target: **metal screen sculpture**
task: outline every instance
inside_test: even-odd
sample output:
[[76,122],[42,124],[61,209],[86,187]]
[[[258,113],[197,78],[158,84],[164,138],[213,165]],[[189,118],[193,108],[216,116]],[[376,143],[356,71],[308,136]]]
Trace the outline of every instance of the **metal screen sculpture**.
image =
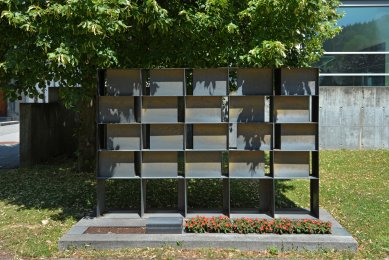
[[193,179],[219,179],[223,184],[223,198],[222,213],[228,216],[235,212],[244,212],[245,209],[230,209],[230,181],[234,179],[257,180],[260,193],[260,202],[257,213],[265,213],[273,217],[277,213],[275,207],[275,181],[287,179],[310,179],[310,213],[314,216],[319,217],[319,200],[318,89],[318,70],[313,68],[289,69],[234,68],[213,68],[209,69],[111,69],[98,71],[97,126],[97,216],[105,213],[105,185],[107,180],[121,179],[138,181],[140,186],[138,214],[142,217],[147,210],[146,203],[146,183],[152,179],[177,179],[178,212],[187,217],[188,209],[187,182]]

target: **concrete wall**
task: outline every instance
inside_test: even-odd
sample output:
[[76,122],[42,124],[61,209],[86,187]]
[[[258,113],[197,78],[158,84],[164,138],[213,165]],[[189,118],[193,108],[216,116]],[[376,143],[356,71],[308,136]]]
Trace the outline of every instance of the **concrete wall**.
[[324,86],[320,88],[320,149],[389,149],[389,87],[336,87]]
[[77,148],[77,139],[74,135],[76,126],[75,113],[64,108],[60,103],[55,102],[53,103],[20,103],[20,158],[21,166],[23,167],[47,161],[53,157],[64,156],[73,156]]

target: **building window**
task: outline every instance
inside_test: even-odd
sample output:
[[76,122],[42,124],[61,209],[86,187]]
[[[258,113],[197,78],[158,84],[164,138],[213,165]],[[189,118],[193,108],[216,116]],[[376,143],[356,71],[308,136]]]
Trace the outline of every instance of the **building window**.
[[326,42],[324,46],[325,54],[318,64],[320,71],[320,84],[326,86],[389,86],[389,4],[364,4],[370,1],[363,1],[362,5],[359,0],[357,4],[344,4],[338,11],[344,13],[344,17],[337,24],[343,27],[342,32],[333,39]]

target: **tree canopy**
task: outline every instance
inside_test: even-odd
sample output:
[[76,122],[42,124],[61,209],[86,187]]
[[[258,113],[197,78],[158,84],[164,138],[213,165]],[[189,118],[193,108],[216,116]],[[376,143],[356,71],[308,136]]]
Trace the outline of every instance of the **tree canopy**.
[[[68,100],[74,100],[80,97],[90,97],[94,93],[96,73],[97,68],[113,68],[198,67],[238,66],[277,67],[291,66],[296,67],[308,66],[318,60],[323,52],[322,48],[324,41],[334,37],[340,29],[335,25],[339,15],[335,12],[339,4],[338,0],[82,0],[0,0],[0,32],[3,37],[0,43],[0,85],[6,87],[9,98],[16,98],[22,94],[33,96],[39,96],[47,85],[47,81],[54,80],[66,90]],[[81,85],[82,95],[74,95],[71,88]]]

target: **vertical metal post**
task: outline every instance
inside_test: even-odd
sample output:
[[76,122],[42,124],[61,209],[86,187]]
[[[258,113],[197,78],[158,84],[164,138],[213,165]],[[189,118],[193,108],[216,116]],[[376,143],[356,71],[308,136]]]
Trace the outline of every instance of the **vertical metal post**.
[[185,178],[181,178],[179,179],[178,180],[178,209],[181,214],[185,217],[186,217],[187,213],[187,201],[186,186],[186,182]]
[[273,195],[273,181],[270,179],[263,179],[259,181],[260,199],[260,212],[267,212],[272,215],[274,210],[272,210],[274,202]]
[[311,213],[313,217],[319,218],[319,180],[317,179],[311,179],[310,182],[310,201]]
[[96,190],[97,194],[97,200],[96,215],[97,217],[102,216],[105,210],[105,180],[97,180]]
[[230,217],[230,179],[228,178],[224,178],[223,181],[223,214],[229,217]]
[[141,201],[140,214],[141,218],[143,218],[146,210],[146,192],[147,180],[145,179],[141,179]]

